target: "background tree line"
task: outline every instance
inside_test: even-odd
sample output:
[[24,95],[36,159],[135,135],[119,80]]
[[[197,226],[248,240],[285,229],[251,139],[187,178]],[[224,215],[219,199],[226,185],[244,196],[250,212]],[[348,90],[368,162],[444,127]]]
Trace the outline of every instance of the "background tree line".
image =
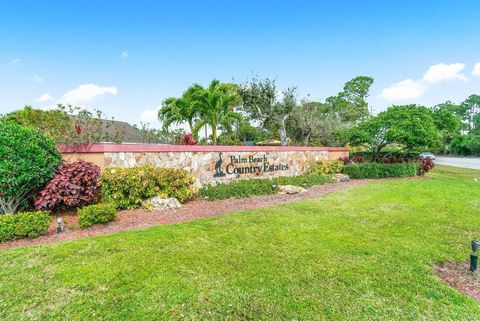
[[[374,156],[386,151],[414,153],[428,150],[436,152],[463,155],[480,155],[480,95],[472,95],[459,104],[448,101],[429,108],[418,105],[394,105],[374,116],[367,101],[374,79],[366,76],[358,76],[347,82],[339,93],[322,101],[314,101],[308,97],[299,97],[296,87],[280,89],[274,79],[254,77],[240,84],[222,83],[215,79],[206,87],[196,83],[186,89],[180,97],[170,97],[164,100],[157,115],[162,125],[159,130],[142,123],[134,127],[142,135],[144,143],[190,143],[231,145],[252,144],[265,144],[323,146],[350,146],[353,150],[368,151]],[[60,105],[53,110],[42,111],[29,106],[0,117],[0,121],[34,127],[53,138],[56,143],[78,144],[108,141],[121,142],[123,133],[108,131],[109,121],[105,122],[105,116],[99,109],[92,112],[84,108]],[[182,134],[192,134],[188,141]]]

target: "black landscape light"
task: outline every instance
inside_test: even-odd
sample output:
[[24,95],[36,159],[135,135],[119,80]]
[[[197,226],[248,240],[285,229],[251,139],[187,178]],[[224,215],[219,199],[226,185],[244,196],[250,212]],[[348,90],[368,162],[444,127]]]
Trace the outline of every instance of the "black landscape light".
[[470,256],[470,271],[475,272],[477,268],[478,259],[477,252],[480,248],[480,242],[476,240],[472,240],[471,244],[472,248],[472,253]]
[[275,190],[276,190],[278,186],[276,184],[272,184],[272,189]]
[[59,217],[57,219],[57,225],[56,229],[57,233],[61,233],[63,231],[62,224],[62,219],[63,218]]
[[306,182],[302,182],[304,183],[302,184],[304,188],[307,188],[307,183]]

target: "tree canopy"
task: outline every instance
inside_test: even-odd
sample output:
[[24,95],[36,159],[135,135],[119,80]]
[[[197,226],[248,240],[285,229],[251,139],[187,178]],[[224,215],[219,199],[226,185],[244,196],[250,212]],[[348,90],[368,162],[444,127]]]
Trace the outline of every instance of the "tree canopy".
[[390,107],[386,110],[358,125],[352,129],[349,135],[349,143],[353,146],[363,146],[370,150],[373,157],[378,156],[382,149],[388,146],[396,148],[398,151],[415,152],[422,151],[431,147],[437,147],[440,143],[440,133],[435,124],[433,117],[433,112],[429,109],[422,106],[412,105],[394,106]]

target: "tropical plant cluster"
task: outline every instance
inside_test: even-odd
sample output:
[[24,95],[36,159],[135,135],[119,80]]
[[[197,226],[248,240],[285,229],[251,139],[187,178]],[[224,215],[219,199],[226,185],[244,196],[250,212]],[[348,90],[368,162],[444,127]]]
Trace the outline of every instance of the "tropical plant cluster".
[[365,102],[374,79],[364,76],[359,76],[346,83],[342,91],[335,96],[327,98],[325,102],[312,101],[306,98],[299,98],[296,87],[279,90],[274,79],[254,77],[242,84],[224,83],[214,80],[206,87],[194,83],[179,97],[170,97],[164,100],[158,115],[165,131],[182,126],[186,126],[195,139],[205,144],[238,145],[248,143],[259,143],[265,140],[278,140],[280,145],[342,145],[346,143],[345,130],[351,128],[358,122],[367,119],[370,115],[368,103]]
[[[69,164],[62,161],[51,137],[32,127],[23,127],[17,124],[0,122],[0,210],[0,242],[22,237],[35,237],[45,233],[52,219],[47,211],[73,210],[78,209],[79,226],[86,227],[99,223],[104,223],[115,219],[117,206],[121,208],[137,208],[143,199],[153,196],[175,197],[183,203],[195,193],[195,179],[185,171],[176,169],[154,168],[150,164],[129,169],[108,169],[101,177],[103,193],[99,192],[100,168],[93,163],[80,160]],[[192,138],[188,135],[184,137],[187,143],[192,142]],[[29,210],[35,208],[38,212],[21,212],[21,210]],[[87,206],[98,202],[102,203]]]

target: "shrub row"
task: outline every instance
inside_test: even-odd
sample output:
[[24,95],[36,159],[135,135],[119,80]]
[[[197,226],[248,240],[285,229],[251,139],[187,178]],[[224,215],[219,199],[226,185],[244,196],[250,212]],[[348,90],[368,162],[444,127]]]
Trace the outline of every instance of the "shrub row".
[[200,196],[209,200],[227,199],[232,197],[239,198],[243,198],[255,195],[268,195],[275,194],[278,190],[274,188],[274,185],[290,185],[310,187],[316,185],[324,184],[333,181],[333,176],[329,175],[304,175],[306,176],[280,177],[269,179],[255,179],[234,181],[229,183],[220,183],[216,185],[207,185],[199,190],[199,194]]
[[364,163],[350,163],[344,167],[344,173],[353,179],[378,178],[406,177],[411,176],[415,176],[418,174],[419,166],[419,162],[399,163],[390,164],[370,162],[366,162]]
[[77,212],[79,224],[82,227],[89,227],[95,224],[101,224],[109,222],[115,220],[117,216],[116,206],[113,204],[106,203],[97,204],[88,206],[78,210]]
[[0,215],[0,242],[4,242],[10,240],[27,237],[30,238],[34,238],[45,234],[49,227],[51,222],[51,218],[48,212],[26,212],[22,213]]
[[358,155],[355,155],[350,158],[348,157],[341,158],[338,160],[340,160],[346,165],[350,163],[357,163],[372,162],[388,164],[401,163],[416,161],[419,157],[412,157],[414,158],[404,155],[391,155],[375,157],[372,161],[372,159],[371,155],[370,157]]
[[[392,157],[405,158],[414,159],[418,157],[418,153],[411,152],[395,151],[382,151],[378,154],[380,158],[385,158]],[[350,157],[352,158],[356,156],[359,156],[367,159],[371,159],[372,155],[371,151],[353,151],[355,152],[350,152]]]
[[141,207],[142,200],[155,196],[170,197],[175,197],[182,203],[189,199],[195,192],[195,178],[185,170],[170,168],[157,168],[150,165],[144,165],[128,168],[110,168],[105,170],[100,177],[100,182],[102,194],[102,200],[107,203],[114,203],[120,209],[132,209]]

